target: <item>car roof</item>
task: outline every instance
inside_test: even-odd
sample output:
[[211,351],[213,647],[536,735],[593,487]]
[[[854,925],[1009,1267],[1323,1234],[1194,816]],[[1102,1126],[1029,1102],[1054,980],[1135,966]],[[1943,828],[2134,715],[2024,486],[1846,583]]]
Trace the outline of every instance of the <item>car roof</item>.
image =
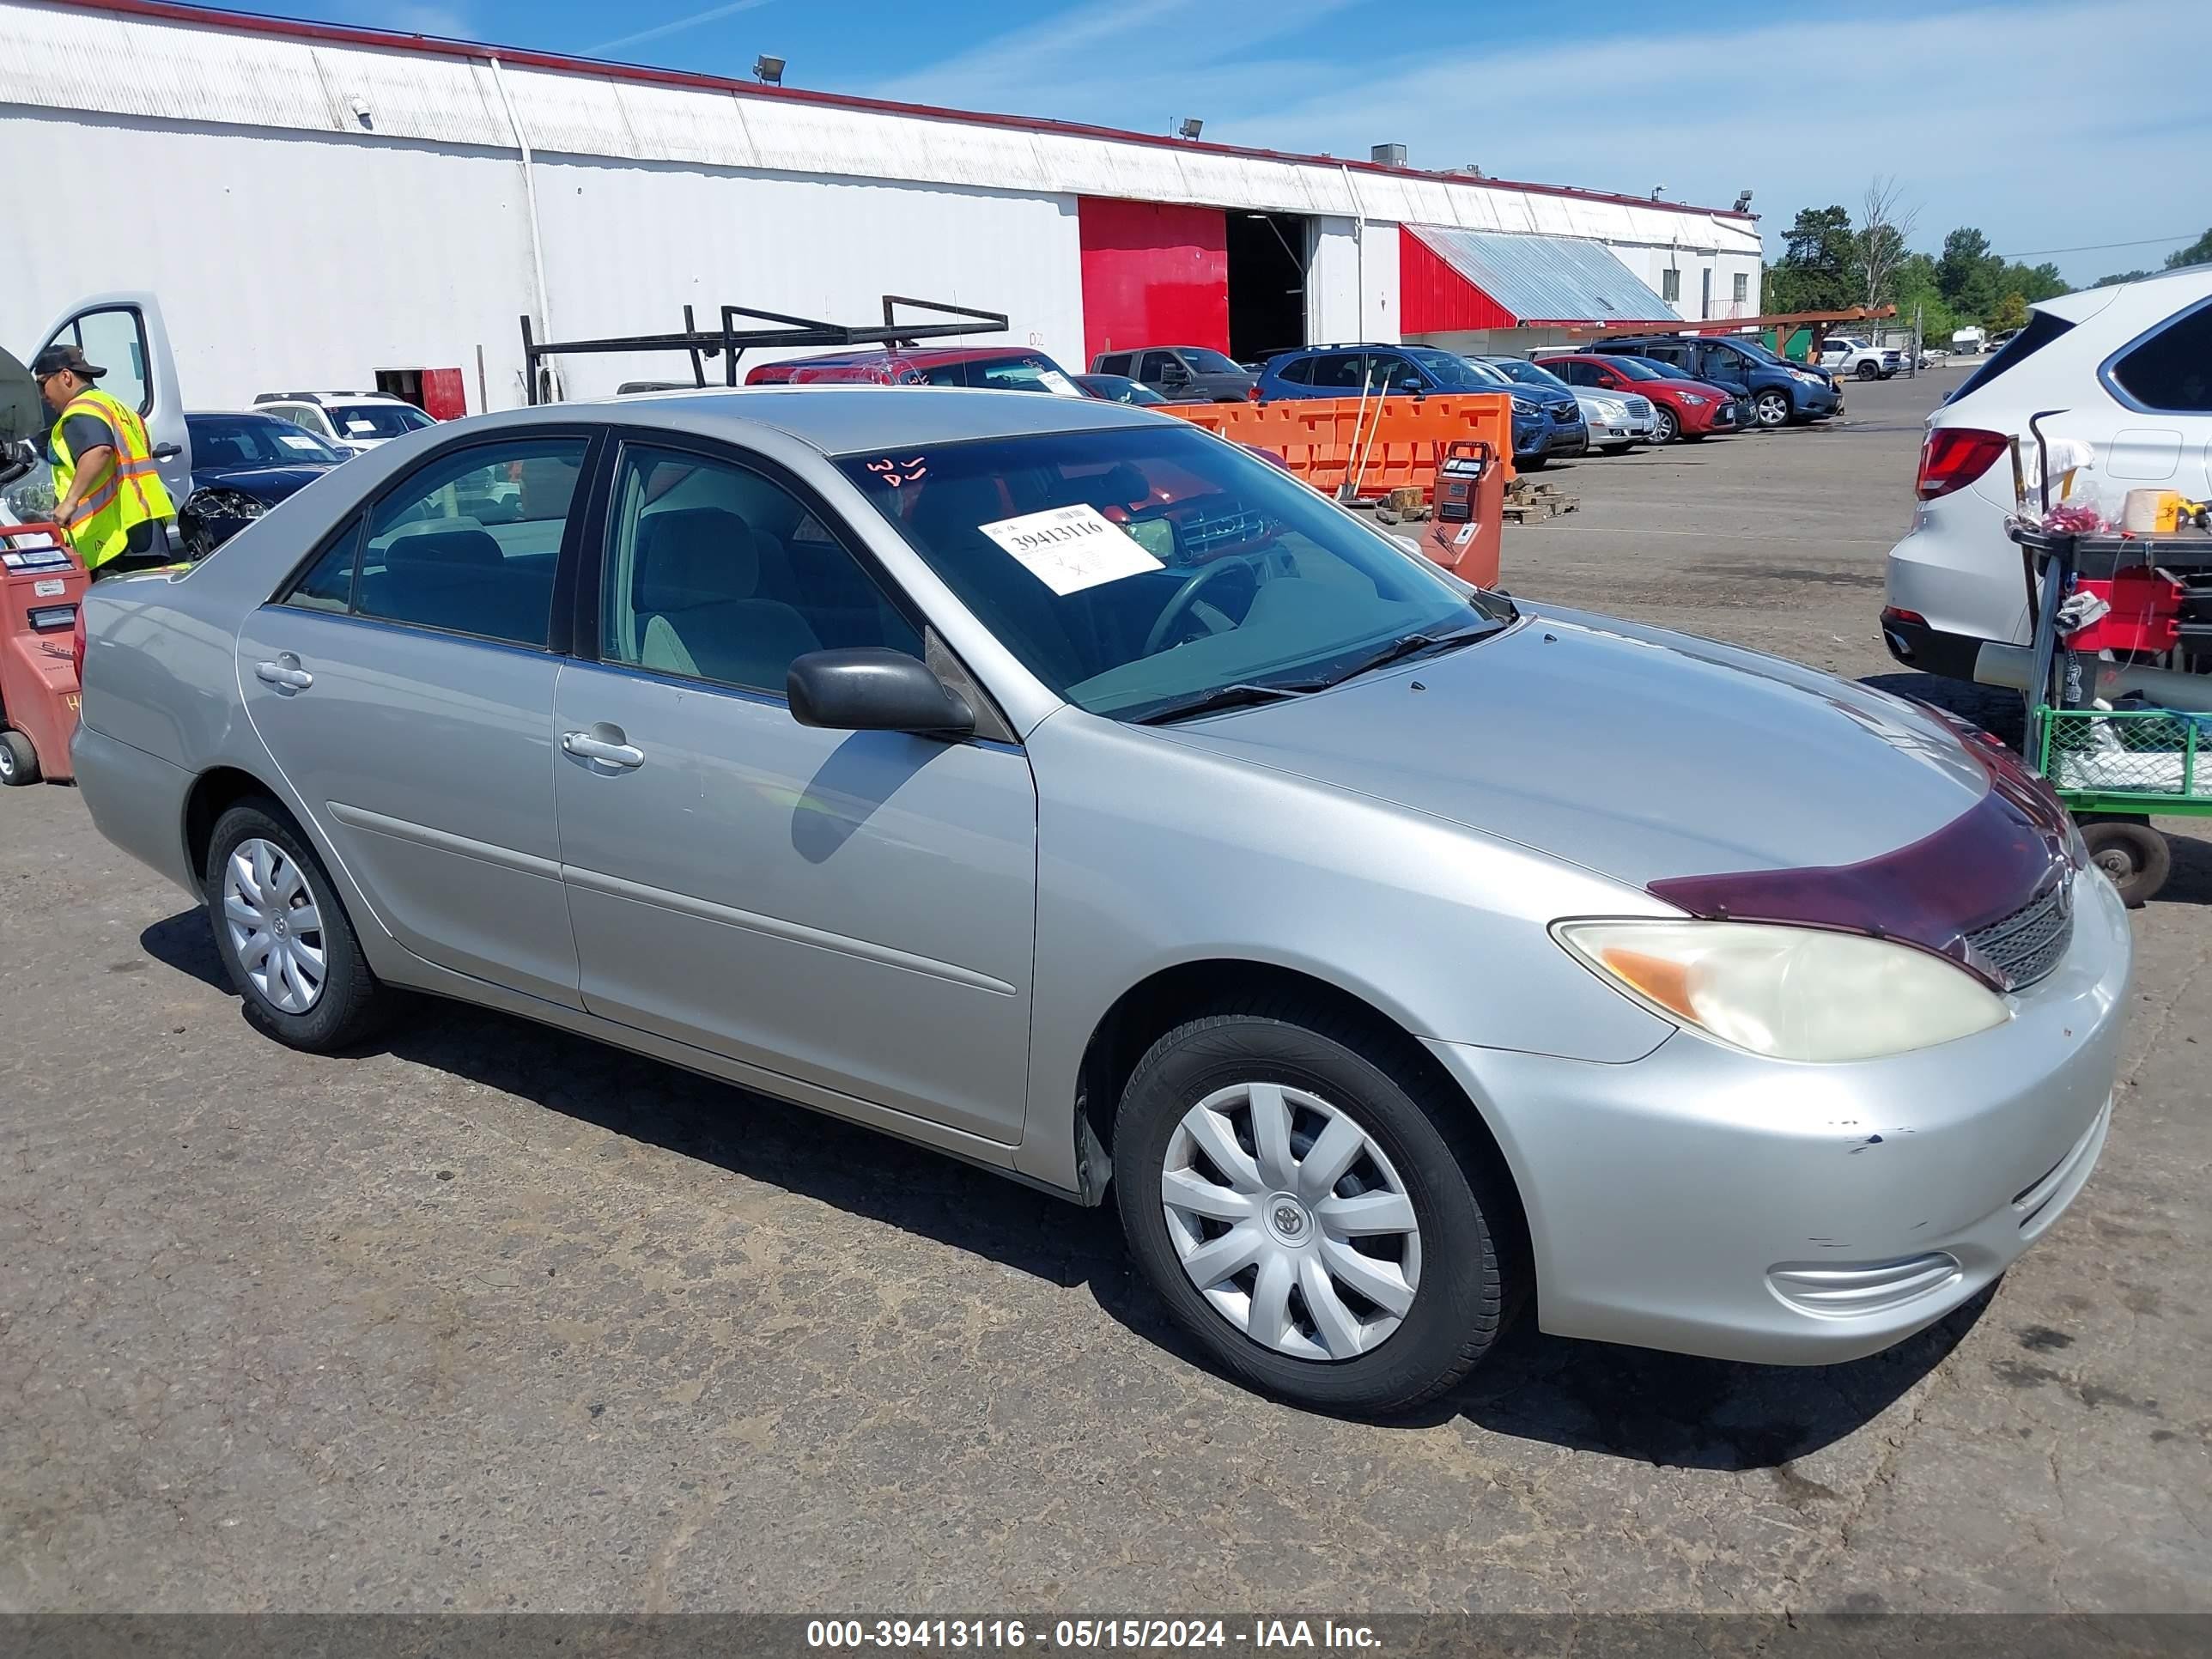
[[803,366],[860,365],[894,362],[916,366],[944,365],[1011,356],[1042,356],[1041,349],[1011,345],[995,347],[871,349],[783,359],[765,367],[783,368]]
[[651,393],[592,404],[555,404],[483,417],[488,422],[517,423],[535,418],[574,420],[580,413],[626,423],[655,425],[742,443],[754,428],[768,427],[830,456],[948,442],[1138,426],[1176,418],[1154,415],[1141,407],[1098,400],[981,389],[817,384]]

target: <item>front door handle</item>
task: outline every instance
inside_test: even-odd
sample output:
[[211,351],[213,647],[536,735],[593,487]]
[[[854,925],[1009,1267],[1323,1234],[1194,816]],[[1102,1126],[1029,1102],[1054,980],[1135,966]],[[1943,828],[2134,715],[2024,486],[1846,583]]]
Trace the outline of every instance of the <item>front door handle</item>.
[[[633,769],[641,765],[646,757],[643,750],[623,741],[620,728],[601,726],[591,732],[572,731],[562,733],[560,744],[565,754],[618,768]],[[610,738],[594,735],[595,731],[612,733]]]
[[284,652],[275,661],[264,661],[257,665],[256,672],[258,678],[283,691],[296,691],[307,690],[313,684],[313,676],[301,667],[299,657]]
[[182,453],[179,446],[173,442],[156,445],[151,451],[151,459],[160,462],[174,459]]

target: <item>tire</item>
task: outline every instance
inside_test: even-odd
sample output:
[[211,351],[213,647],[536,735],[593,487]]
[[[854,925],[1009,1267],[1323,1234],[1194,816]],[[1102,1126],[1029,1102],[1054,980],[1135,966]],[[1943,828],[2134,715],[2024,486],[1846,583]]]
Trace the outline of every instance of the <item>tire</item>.
[[[1518,1267],[1502,1257],[1498,1221],[1513,1212],[1491,1160],[1466,1129],[1466,1101],[1445,1097],[1375,1041],[1370,1030],[1324,1009],[1265,1001],[1191,1020],[1158,1039],[1137,1066],[1120,1103],[1114,1134],[1115,1184],[1126,1238],[1139,1266],[1178,1321],[1231,1374],[1247,1385],[1298,1406],[1367,1416],[1401,1413],[1450,1389],[1486,1355],[1517,1302]],[[1340,1119],[1364,1139],[1343,1173],[1309,1209],[1298,1201],[1297,1171]],[[1341,1232],[1348,1200],[1400,1198],[1413,1234],[1379,1228],[1354,1249]],[[1281,1098],[1290,1128],[1272,1171],[1259,1152],[1257,1122]],[[1270,1269],[1285,1289],[1280,1323],[1255,1334],[1255,1298]],[[1209,1249],[1224,1267],[1251,1250],[1255,1260],[1202,1290],[1184,1258]],[[1255,1149],[1235,1171],[1199,1159],[1207,1143],[1190,1126],[1203,1122],[1225,1154]],[[1170,1216],[1163,1184],[1215,1208]],[[1401,1309],[1362,1297],[1344,1271],[1390,1300],[1410,1296]],[[1327,1299],[1323,1318],[1309,1298],[1310,1279]],[[1253,1232],[1241,1245],[1223,1243],[1246,1228]]]
[[1856,371],[1856,376],[1862,382],[1868,382],[1884,378],[1880,366],[1874,362],[1867,361],[1861,363]]
[[1758,393],[1754,400],[1754,416],[1759,428],[1771,430],[1785,426],[1795,416],[1794,400],[1788,392],[1778,390],[1768,390]]
[[[344,1049],[371,1030],[387,1000],[361,951],[356,934],[319,860],[276,802],[258,797],[235,804],[218,819],[210,838],[203,890],[218,955],[255,1029],[289,1047],[317,1054]],[[315,927],[295,928],[288,918],[307,907],[315,911]],[[254,957],[254,945],[274,933],[277,939]],[[295,965],[288,974],[276,965],[288,954]],[[300,988],[313,981],[313,994],[301,998]],[[234,860],[246,866],[243,876],[233,875]],[[319,979],[311,958],[319,956]]]
[[2171,849],[2164,836],[2142,817],[2112,817],[2081,819],[2080,826],[2093,860],[2114,884],[2127,908],[2140,908],[2162,889],[2171,872]]
[[35,747],[24,733],[12,729],[0,730],[0,787],[21,787],[37,783],[42,776]]
[[1656,445],[1665,445],[1674,441],[1680,434],[1680,421],[1672,410],[1661,407],[1655,409],[1655,424],[1652,441]]

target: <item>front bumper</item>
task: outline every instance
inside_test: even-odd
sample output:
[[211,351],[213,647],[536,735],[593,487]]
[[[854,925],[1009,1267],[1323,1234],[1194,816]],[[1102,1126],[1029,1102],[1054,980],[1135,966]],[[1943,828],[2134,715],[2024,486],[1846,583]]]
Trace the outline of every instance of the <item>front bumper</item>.
[[2103,1144],[2123,1033],[2132,941],[2118,896],[2100,873],[2077,875],[2075,932],[2067,955],[2049,977],[2011,998],[2013,1018],[1978,1036],[1884,1060],[1825,1066],[1767,1061],[1680,1031],[1642,1060],[1614,1066],[1431,1042],[1430,1048],[1482,1107],[1520,1188],[1534,1249],[1539,1322],[1547,1332],[1741,1361],[1807,1364],[1846,1361],[1882,1350],[1936,1321],[1987,1286],[2058,1218],[2087,1179]]

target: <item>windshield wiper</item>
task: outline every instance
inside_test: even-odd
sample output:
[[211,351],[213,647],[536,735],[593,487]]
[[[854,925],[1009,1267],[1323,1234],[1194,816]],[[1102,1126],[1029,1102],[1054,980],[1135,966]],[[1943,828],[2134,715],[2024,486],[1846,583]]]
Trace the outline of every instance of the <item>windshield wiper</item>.
[[1373,670],[1436,649],[1469,642],[1495,631],[1494,628],[1459,629],[1449,633],[1414,632],[1400,637],[1325,682],[1328,685],[1339,684]]
[[1273,702],[1303,696],[1324,688],[1324,682],[1296,682],[1281,684],[1237,683],[1222,686],[1180,702],[1173,702],[1139,718],[1138,724],[1161,724],[1224,709]]

